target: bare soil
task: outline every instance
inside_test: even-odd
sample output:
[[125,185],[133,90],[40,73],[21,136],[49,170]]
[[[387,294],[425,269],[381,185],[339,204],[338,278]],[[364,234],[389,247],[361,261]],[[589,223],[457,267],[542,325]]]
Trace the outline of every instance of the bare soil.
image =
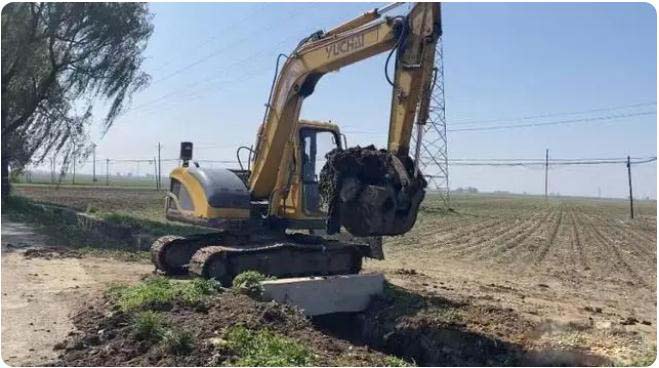
[[232,357],[231,352],[213,345],[213,340],[221,338],[229,327],[242,326],[252,330],[266,329],[303,343],[314,355],[314,362],[320,366],[385,366],[387,355],[362,346],[356,346],[344,340],[321,333],[299,312],[287,306],[274,303],[258,302],[245,295],[226,292],[215,297],[207,303],[207,308],[192,307],[176,303],[171,310],[163,311],[169,324],[193,333],[195,346],[190,353],[179,355],[173,354],[150,342],[136,340],[131,331],[129,315],[113,309],[109,301],[93,301],[78,315],[73,318],[77,331],[63,343],[63,353],[57,365],[74,366],[208,366],[226,365]]
[[[379,316],[379,323],[365,317],[348,332],[335,328],[327,328],[327,334],[402,356],[419,364],[434,363],[438,365],[473,364],[469,359],[478,358],[478,364],[581,364],[590,365],[629,364],[648,365],[656,358],[656,236],[656,201],[637,201],[635,220],[628,219],[628,203],[624,201],[565,198],[546,200],[534,197],[485,195],[453,197],[453,212],[447,212],[435,206],[433,196],[428,195],[414,229],[404,236],[387,238],[384,245],[386,261],[365,261],[365,270],[382,272],[393,285],[400,288],[397,299],[381,305],[379,310],[369,312],[371,316]],[[159,197],[142,190],[118,190],[113,195],[84,188],[54,190],[24,187],[18,190],[31,197],[62,204],[71,201],[83,206],[93,202],[99,211],[111,211],[116,208],[142,216],[159,212],[162,204]],[[370,336],[357,326],[367,326],[379,336]],[[469,350],[473,344],[484,346],[483,350]],[[489,349],[491,341],[503,349]],[[412,346],[426,346],[414,352]]]
[[[566,200],[536,201],[507,198],[479,198],[480,203],[462,202],[463,210],[453,214],[442,216],[427,215],[432,209],[426,207],[413,231],[406,236],[388,239],[385,243],[386,261],[367,261],[366,270],[384,272],[393,283],[420,293],[428,293],[477,305],[493,305],[514,311],[534,325],[533,329],[509,336],[522,342],[530,349],[549,344],[577,348],[609,359],[619,365],[656,356],[656,202],[640,204],[642,214],[633,220],[627,218],[624,201]],[[489,202],[491,208],[481,208]]]
[[164,200],[164,192],[152,189],[129,189],[118,187],[62,186],[58,188],[53,186],[45,185],[18,185],[13,188],[17,194],[22,195],[40,201],[71,207],[81,211],[128,214],[156,220],[164,220],[163,206]]
[[3,215],[2,224],[2,344],[1,349],[3,362],[15,366],[42,365],[55,362],[59,353],[52,349],[56,344],[64,339],[74,328],[70,316],[78,312],[83,301],[101,294],[110,284],[123,281],[130,282],[138,280],[152,271],[151,265],[129,262],[121,262],[109,258],[87,257],[81,259],[79,254],[53,244],[51,239],[37,233],[27,226],[10,222]]

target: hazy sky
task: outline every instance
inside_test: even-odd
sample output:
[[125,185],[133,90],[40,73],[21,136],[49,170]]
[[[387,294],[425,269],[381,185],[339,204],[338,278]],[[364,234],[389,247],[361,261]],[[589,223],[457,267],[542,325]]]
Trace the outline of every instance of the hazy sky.
[[[449,129],[625,115],[656,111],[656,13],[652,5],[600,3],[566,4],[471,4],[449,3],[443,5],[446,108]],[[98,159],[147,159],[153,157],[158,140],[164,145],[162,157],[177,158],[179,141],[190,140],[195,143],[195,157],[201,159],[234,160],[237,145],[252,145],[269,91],[276,55],[290,52],[301,38],[319,29],[326,29],[383,3],[193,4],[151,3],[156,28],[146,51],[145,70],[153,76],[152,86],[135,96],[131,109],[122,116],[102,139],[96,130]],[[502,130],[449,132],[449,158],[542,158],[547,147],[555,158],[581,158],[643,156],[656,154],[656,114],[572,124]],[[325,76],[303,106],[302,118],[336,121],[348,135],[349,144],[385,144],[391,90],[383,75],[385,54]],[[550,172],[550,191],[573,195],[625,196],[627,192],[626,168],[622,165],[558,168]],[[473,186],[485,191],[500,190],[541,193],[545,187],[542,168],[500,168],[451,166],[451,187]],[[640,197],[656,197],[656,164],[634,167],[635,193]],[[588,113],[518,120],[523,117],[578,112]],[[488,124],[466,124],[494,120]],[[637,106],[613,110],[619,106]]]

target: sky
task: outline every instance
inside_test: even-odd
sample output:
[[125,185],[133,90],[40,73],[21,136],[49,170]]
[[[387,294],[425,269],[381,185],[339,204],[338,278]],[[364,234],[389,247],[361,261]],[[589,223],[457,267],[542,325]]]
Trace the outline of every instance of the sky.
[[[651,5],[638,3],[444,3],[442,8],[445,91],[449,159],[543,158],[547,148],[552,158],[607,158],[652,156],[657,154],[656,93],[656,11]],[[104,135],[99,125],[93,131],[98,159],[151,159],[156,153],[157,142],[162,142],[162,158],[177,158],[180,140],[194,141],[196,159],[235,160],[235,149],[241,145],[252,145],[263,114],[278,53],[289,53],[300,39],[319,29],[327,29],[384,3],[253,3],[233,4],[191,3],[151,3],[155,30],[145,51],[144,70],[152,76],[151,85],[134,96],[131,106]],[[336,121],[347,135],[349,145],[372,143],[385,146],[391,89],[384,77],[385,53],[325,76],[304,104],[301,118]],[[565,195],[620,197],[628,195],[626,166],[620,164],[576,167],[551,167],[548,191]],[[451,188],[471,186],[481,190],[539,194],[544,191],[544,169],[537,167],[477,167],[449,166]],[[633,167],[634,196],[656,198],[656,165],[652,163]],[[596,118],[586,122],[500,130],[455,131],[462,128],[558,121]],[[135,170],[130,164],[113,166],[113,172]],[[396,11],[406,12],[409,4]]]

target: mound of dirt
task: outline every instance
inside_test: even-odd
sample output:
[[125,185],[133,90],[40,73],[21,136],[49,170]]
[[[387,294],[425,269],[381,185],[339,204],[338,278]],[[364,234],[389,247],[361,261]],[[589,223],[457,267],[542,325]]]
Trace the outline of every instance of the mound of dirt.
[[41,258],[49,260],[51,259],[74,258],[81,258],[82,254],[75,250],[69,248],[56,246],[52,246],[50,247],[34,248],[26,250],[23,254],[25,258],[31,259],[34,258]]
[[422,366],[520,366],[553,365],[598,366],[612,364],[609,360],[582,350],[570,347],[538,346],[533,343],[541,327],[536,323],[523,318],[513,310],[489,305],[478,305],[444,298],[437,296],[417,294],[405,289],[390,285],[386,293],[372,302],[368,310],[360,315],[361,340],[373,348],[398,356]]
[[68,339],[57,346],[62,352],[56,365],[65,366],[210,366],[229,364],[233,357],[230,351],[218,347],[217,342],[222,340],[227,330],[233,327],[242,326],[250,330],[268,330],[299,342],[313,352],[315,366],[383,366],[391,357],[364,347],[358,347],[335,337],[326,335],[315,329],[307,318],[293,308],[271,302],[258,302],[244,295],[226,292],[213,297],[204,308],[194,308],[177,302],[170,310],[162,312],[172,326],[192,332],[194,344],[189,353],[177,355],[163,349],[156,344],[137,340],[131,330],[131,320],[129,315],[118,310],[108,298],[87,304],[78,315],[74,316],[74,324],[77,329]]

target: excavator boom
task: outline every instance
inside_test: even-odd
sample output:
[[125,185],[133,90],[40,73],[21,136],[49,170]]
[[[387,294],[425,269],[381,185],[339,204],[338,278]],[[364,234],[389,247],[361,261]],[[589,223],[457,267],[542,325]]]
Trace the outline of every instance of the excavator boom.
[[[401,235],[412,228],[425,193],[426,182],[409,153],[413,124],[424,124],[428,117],[430,93],[432,89],[435,46],[441,32],[439,3],[422,3],[414,5],[406,16],[383,16],[394,4],[365,13],[326,32],[317,32],[302,40],[286,59],[273,84],[263,121],[259,129],[255,148],[239,147],[237,154],[243,149],[249,150],[252,164],[237,170],[202,167],[192,159],[192,142],[182,142],[181,157],[182,165],[170,173],[170,189],[164,202],[167,219],[213,228],[215,232],[184,237],[166,236],[155,241],[151,249],[153,265],[166,274],[191,273],[218,280],[228,287],[236,275],[247,270],[256,270],[269,276],[284,277],[359,273],[363,257],[383,257],[377,239],[383,235]],[[387,147],[344,147],[338,125],[324,122],[303,120],[299,116],[304,99],[312,94],[317,83],[325,74],[389,50],[385,75],[392,87]],[[345,229],[357,238],[350,241],[333,239],[313,233],[324,226],[329,235]],[[317,163],[324,155],[327,160],[319,173]],[[290,230],[307,230],[313,235],[304,235]],[[393,64],[391,77],[387,67]]]
[[[389,50],[389,59],[396,52],[395,65],[393,78],[386,76],[392,87],[387,155],[383,158],[389,167],[382,172],[394,172],[393,184],[382,178],[371,178],[364,180],[363,175],[352,173],[361,178],[360,187],[351,189],[357,196],[352,198],[351,211],[360,207],[359,216],[375,216],[381,219],[378,226],[362,224],[354,226],[341,219],[340,211],[330,211],[335,223],[340,223],[357,236],[397,235],[408,231],[414,223],[418,206],[423,197],[424,180],[408,157],[413,123],[425,124],[430,95],[436,42],[441,33],[440,6],[436,3],[415,4],[407,16],[382,17],[382,12],[376,9],[324,33],[318,32],[303,40],[287,58],[274,84],[264,121],[259,132],[248,186],[253,198],[269,201],[269,216],[282,216],[285,199],[289,192],[292,172],[290,155],[285,155],[300,114],[301,107],[305,98],[312,94],[317,83],[325,74]],[[335,168],[324,172],[337,177],[326,179],[334,182],[325,193],[336,208],[340,207],[337,197],[345,177],[345,170]],[[393,207],[385,209],[371,205],[379,201],[389,207],[390,197],[395,197]],[[364,191],[380,193],[357,198]],[[389,224],[405,223],[405,226],[389,227]],[[391,213],[383,218],[382,211]]]

